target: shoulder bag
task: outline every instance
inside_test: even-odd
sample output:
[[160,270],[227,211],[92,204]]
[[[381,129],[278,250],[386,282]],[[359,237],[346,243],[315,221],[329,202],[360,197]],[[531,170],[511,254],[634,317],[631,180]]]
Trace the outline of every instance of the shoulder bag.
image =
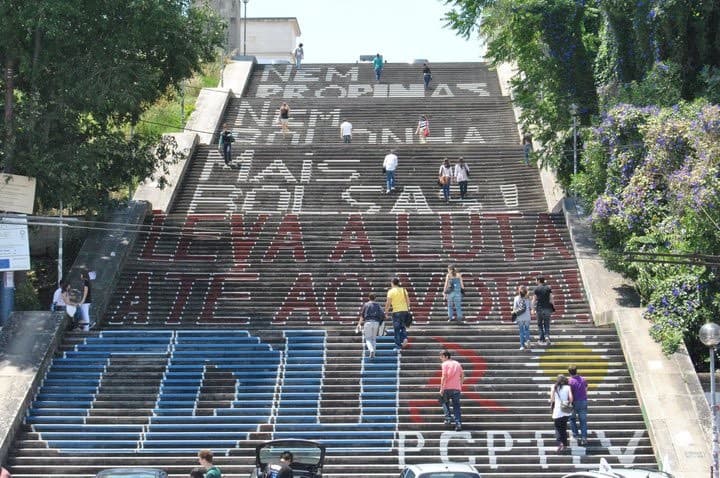
[[561,412],[566,413],[573,413],[574,411],[574,407],[572,403],[568,400],[561,400],[559,393],[556,388],[555,393],[560,403],[560,408]]
[[406,301],[407,308],[408,308],[406,316],[404,320],[404,325],[406,328],[411,326],[412,325],[414,320],[412,314],[410,310],[409,298],[407,292],[407,291],[404,287],[403,289]]

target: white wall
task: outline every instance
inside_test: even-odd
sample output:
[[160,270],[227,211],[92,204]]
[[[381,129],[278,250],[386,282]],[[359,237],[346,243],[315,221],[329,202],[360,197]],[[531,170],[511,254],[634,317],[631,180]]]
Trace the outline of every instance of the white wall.
[[[259,59],[274,60],[290,60],[292,51],[297,44],[297,40],[301,33],[297,19],[293,17],[281,18],[252,18],[252,11],[253,1],[247,4],[249,16],[247,20],[246,51],[247,55],[255,56]],[[245,5],[242,0],[210,0],[209,5],[228,22],[227,41],[227,51],[243,54],[243,44],[245,24]]]
[[297,44],[297,39],[299,35],[299,30],[296,19],[285,19],[269,20],[248,18],[247,54],[255,56],[260,60],[264,59],[283,60],[290,60],[292,56],[291,53]]

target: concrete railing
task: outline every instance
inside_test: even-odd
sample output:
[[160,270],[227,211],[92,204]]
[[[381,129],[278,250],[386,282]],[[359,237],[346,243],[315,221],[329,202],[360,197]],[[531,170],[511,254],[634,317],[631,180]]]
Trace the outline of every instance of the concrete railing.
[[[539,168],[540,176],[548,206],[548,211],[553,212],[560,212],[562,207],[562,202],[565,196],[563,189],[557,180],[555,171],[547,168]],[[503,63],[497,67],[497,71],[501,89],[503,96],[509,96],[512,100],[514,97],[510,82],[517,73],[513,66],[507,63]],[[518,133],[518,141],[522,142],[523,132],[520,120],[522,109],[516,106],[513,106]],[[540,147],[539,143],[533,141],[533,149],[536,150]]]
[[150,203],[143,201],[131,201],[126,208],[114,211],[111,215],[105,230],[95,231],[85,241],[67,277],[73,288],[82,290],[79,273],[83,270],[96,272],[96,278],[91,283],[92,293],[91,322],[98,322],[104,316],[113,291],[120,276],[126,260],[133,248],[138,232],[139,227],[143,224],[145,218],[150,212]]
[[146,179],[136,190],[132,200],[137,201],[146,201],[151,204],[152,210],[167,213],[172,205],[191,159],[195,152],[199,139],[199,135],[193,132],[186,132],[167,135],[165,136],[173,136],[177,144],[177,150],[182,154],[176,163],[172,164],[168,169],[168,173],[165,177],[165,185],[161,187],[156,177]]

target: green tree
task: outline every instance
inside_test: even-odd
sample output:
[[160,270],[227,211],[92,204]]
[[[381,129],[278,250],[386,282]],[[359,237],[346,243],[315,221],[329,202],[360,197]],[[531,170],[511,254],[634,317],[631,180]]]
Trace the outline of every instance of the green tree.
[[581,124],[589,124],[591,116],[598,112],[598,99],[594,83],[593,70],[597,47],[597,31],[599,27],[599,12],[590,5],[572,0],[524,0],[464,1],[446,1],[454,7],[446,16],[449,26],[467,37],[477,30],[487,43],[489,57],[495,63],[508,62],[517,66],[519,73],[510,81],[514,90],[516,104],[522,108],[521,120],[524,129],[531,132],[545,147],[543,158],[562,171],[560,178],[566,185],[572,168],[572,146],[570,105],[574,103],[579,106]]
[[224,38],[224,25],[207,7],[194,5],[188,0],[134,0],[119,2],[112,0],[85,1],[79,0],[26,2],[19,0],[4,0],[0,5],[0,34],[4,40],[0,45],[0,61],[5,67],[2,83],[4,116],[1,165],[6,172],[35,176],[38,181],[38,206],[54,207],[61,199],[66,205],[91,210],[101,207],[111,193],[151,174],[156,166],[165,166],[174,159],[172,144],[157,145],[161,138],[144,134],[127,135],[127,125],[135,125],[144,111],[166,92],[200,69],[202,63],[213,59]]
[[603,27],[601,35],[603,54],[597,68],[597,74],[602,84],[607,85],[641,82],[647,73],[652,70],[655,63],[660,62],[678,65],[681,70],[676,82],[685,99],[694,99],[702,90],[702,70],[704,65],[716,65],[720,52],[720,2],[708,0],[674,0],[638,2],[634,0],[604,0],[598,3],[603,15]]

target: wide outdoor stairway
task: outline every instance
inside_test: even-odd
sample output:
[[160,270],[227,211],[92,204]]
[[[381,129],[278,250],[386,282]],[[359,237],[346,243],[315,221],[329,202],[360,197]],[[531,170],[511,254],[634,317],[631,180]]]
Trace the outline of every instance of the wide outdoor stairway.
[[[457,461],[474,463],[484,477],[553,477],[596,466],[602,457],[615,465],[654,465],[655,459],[615,329],[595,327],[563,214],[549,213],[538,170],[525,164],[509,100],[501,95],[498,78],[485,64],[433,63],[433,85],[425,91],[419,65],[388,64],[379,83],[368,64],[304,65],[300,72],[288,65],[256,66],[244,97],[231,99],[223,115],[236,137],[229,165],[224,163],[216,144],[197,146],[167,213],[155,211],[146,221],[114,289],[110,304],[91,334],[69,333],[35,398],[9,460],[14,477],[92,477],[99,469],[117,466],[153,466],[167,469],[174,478],[187,477],[199,448],[213,448],[225,478],[249,477],[255,445],[274,438],[310,438],[328,445],[325,478],[396,478],[405,463]],[[375,360],[363,358],[361,339],[354,329],[363,299],[373,291],[383,306],[390,279],[396,275],[407,289],[416,323],[410,328],[410,346],[398,356],[390,335],[381,336]],[[551,383],[573,362],[590,381],[589,445],[557,454],[548,400]],[[511,301],[518,285],[532,285],[537,274],[545,275],[553,293],[552,346],[520,351],[516,327],[510,322]],[[463,399],[463,432],[444,427],[438,401],[440,349],[449,348],[463,365],[467,376]],[[445,156],[454,164],[462,156],[470,169],[468,197],[460,201],[457,184],[451,187],[451,201],[445,202],[437,183],[438,169]],[[464,323],[449,323],[442,290],[445,273],[449,264],[457,264],[464,278]],[[399,155],[396,190],[386,193],[381,161],[391,148]],[[276,124],[277,109],[284,100],[290,104],[290,134],[284,137]],[[413,134],[420,114],[431,115],[431,134],[426,145]],[[355,125],[352,144],[341,144],[339,125],[345,118]]]
[[[114,330],[67,337],[30,408],[25,426],[10,460],[14,477],[88,477],[109,466],[155,465],[166,469],[175,477],[186,477],[199,448],[212,448],[225,477],[249,477],[253,447],[264,440],[291,437],[319,440],[329,448],[325,477],[395,477],[401,464],[442,460],[473,461],[483,476],[524,477],[554,476],[595,465],[602,456],[614,464],[653,464],[654,457],[617,338],[613,330],[580,331],[573,327],[556,327],[553,346],[519,351],[514,327],[482,328],[460,325],[411,328],[411,345],[400,355],[393,351],[391,336],[381,336],[375,360],[363,358],[361,341],[352,328],[174,331],[143,329]],[[568,454],[556,454],[548,405],[549,387],[553,377],[573,360],[590,382],[589,446],[573,446]],[[449,348],[464,365],[467,377],[463,403],[464,430],[456,433],[444,426],[437,401],[439,349]]]

